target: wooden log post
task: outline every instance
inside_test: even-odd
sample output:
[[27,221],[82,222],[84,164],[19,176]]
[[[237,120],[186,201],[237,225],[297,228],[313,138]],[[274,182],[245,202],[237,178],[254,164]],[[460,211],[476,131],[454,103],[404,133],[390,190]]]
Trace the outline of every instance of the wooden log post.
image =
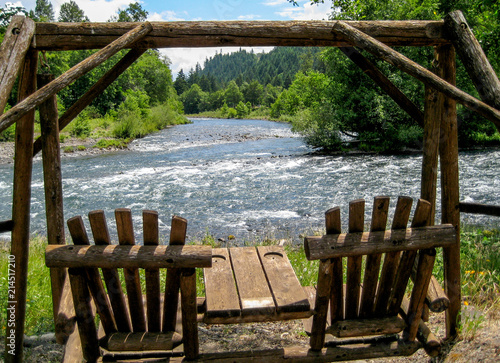
[[496,124],[500,125],[500,111],[492,107],[459,89],[454,85],[447,82],[430,71],[411,60],[382,43],[342,21],[337,21],[332,29],[343,36],[354,45],[369,52],[402,70],[429,86],[434,88],[468,108],[476,112]]
[[[66,244],[65,238],[63,204],[62,181],[60,151],[57,100],[55,95],[54,95],[39,106],[41,132],[45,198],[45,205],[47,225],[47,235],[49,244]],[[51,278],[52,296],[54,321],[58,321],[59,311],[67,270],[60,268],[50,270]],[[38,74],[38,86],[39,88],[51,82],[54,78],[52,74]],[[60,335],[60,332],[56,331],[56,336]]]
[[[15,287],[8,292],[7,314],[7,320],[10,324],[6,332],[5,349],[5,361],[10,363],[17,362],[23,362],[23,346],[26,305],[29,249],[30,228],[31,187],[32,167],[32,149],[35,117],[33,109],[17,122],[16,128],[15,145],[14,181],[13,198],[13,210],[12,214],[14,223],[12,232],[11,251],[9,265],[13,267],[12,272],[15,279]],[[26,55],[20,80],[19,91],[19,100],[24,99],[36,90],[36,77],[38,52],[29,50]]]
[[[113,82],[136,60],[147,50],[145,49],[136,49],[134,48],[127,53],[121,60],[100,79],[78,100],[59,118],[59,131],[63,130],[73,119],[77,117],[79,113],[88,106]],[[34,156],[41,150],[41,138],[38,138],[35,142],[33,148]]]
[[53,81],[10,109],[10,110],[0,117],[0,133],[21,117],[35,108],[52,96],[72,83],[81,76],[101,64],[119,51],[131,45],[143,37],[152,30],[151,24],[148,22],[141,24],[113,42],[73,67]]
[[[488,60],[481,46],[469,27],[465,17],[461,11],[457,10],[448,14],[445,18],[445,33],[451,40],[463,64],[475,86],[482,100],[487,104],[500,111],[500,81]],[[496,127],[500,132],[500,124],[496,123]]]
[[24,59],[32,41],[35,30],[35,23],[32,19],[15,14],[12,18],[0,47],[0,115],[3,113],[9,96],[16,79],[22,67]]
[[411,117],[422,127],[424,126],[424,115],[420,109],[396,86],[369,60],[353,47],[340,47],[339,49],[352,61],[385,92]]
[[[445,291],[450,301],[446,314],[447,338],[454,338],[458,333],[458,326],[460,317],[461,297],[460,254],[460,225],[459,192],[458,149],[458,130],[456,104],[451,97],[443,97],[441,129],[440,150],[442,223],[451,223],[456,228],[456,242],[453,246],[444,248],[443,252],[444,262],[444,283]],[[438,58],[442,77],[450,83],[455,85],[456,77],[455,49],[451,46],[437,47]]]

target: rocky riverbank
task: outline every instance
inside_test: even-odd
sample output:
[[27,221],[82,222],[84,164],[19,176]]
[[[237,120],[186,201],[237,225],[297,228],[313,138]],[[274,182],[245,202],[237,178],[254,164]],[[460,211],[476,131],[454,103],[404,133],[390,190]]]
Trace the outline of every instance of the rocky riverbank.
[[[113,146],[100,148],[101,147],[95,147],[99,140],[89,138],[85,139],[73,138],[65,138],[61,145],[61,157],[70,157],[90,155],[96,155],[119,150],[125,147],[117,147]],[[14,162],[14,154],[15,150],[14,146],[14,142],[0,142],[0,164],[10,164]],[[41,152],[34,157],[37,158],[41,158]]]

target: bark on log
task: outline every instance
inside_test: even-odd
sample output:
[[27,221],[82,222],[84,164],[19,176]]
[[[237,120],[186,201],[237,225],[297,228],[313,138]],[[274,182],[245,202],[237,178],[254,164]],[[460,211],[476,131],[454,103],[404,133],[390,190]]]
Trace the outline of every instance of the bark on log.
[[24,59],[32,41],[35,30],[35,22],[31,19],[23,16],[15,15],[12,18],[0,47],[0,115],[3,113],[9,96],[16,79],[22,67]]
[[[500,81],[488,60],[481,46],[471,30],[462,12],[457,10],[448,14],[445,18],[445,30],[446,34],[452,42],[479,94],[481,99],[487,104],[498,110],[500,109]],[[496,123],[497,128],[500,132],[500,124]]]
[[[14,178],[12,217],[14,222],[12,233],[11,254],[14,258],[15,268],[14,274],[16,286],[14,296],[10,297],[6,312],[14,311],[15,321],[15,355],[6,354],[5,358],[6,362],[23,362],[23,350],[24,328],[26,313],[26,301],[29,251],[30,227],[31,188],[32,166],[32,150],[35,116],[33,110],[22,117],[16,125]],[[19,88],[19,100],[24,99],[36,90],[36,77],[38,52],[29,50],[25,58]],[[6,346],[10,343],[6,335]]]
[[16,121],[21,117],[29,112],[55,94],[72,83],[81,76],[99,65],[122,49],[130,46],[150,32],[152,28],[151,24],[147,22],[135,28],[96,53],[79,63],[50,83],[22,101],[0,117],[0,133]]
[[90,268],[90,267],[111,269],[116,268],[184,268],[211,267],[212,259],[211,247],[198,245],[176,246],[145,246],[135,245],[131,246],[121,245],[98,245],[84,246],[66,245],[62,246],[58,245],[49,245],[46,249],[46,265],[49,267],[72,267],[76,268],[83,267]]
[[460,202],[459,205],[460,212],[463,213],[481,214],[495,216],[500,216],[500,206],[494,205],[489,205],[477,203],[472,203]]
[[382,43],[342,21],[337,21],[332,30],[341,34],[347,38],[352,44],[362,49],[366,50],[414,77],[429,86],[434,88],[493,122],[500,125],[500,111],[475,98],[439,77],[428,70],[421,66]]
[[456,241],[456,237],[455,228],[448,224],[429,227],[417,228],[411,228],[399,230],[391,230],[379,232],[366,232],[331,235],[327,235],[320,237],[313,236],[305,238],[306,257],[310,260],[349,256],[363,254],[383,253],[397,251],[423,249],[427,248],[448,246]]
[[[147,48],[233,46],[349,46],[348,42],[341,36],[330,34],[334,22],[328,21],[206,21],[202,22],[152,22],[153,30],[139,45]],[[45,50],[68,50],[101,48],[133,28],[140,23],[38,23],[36,28],[37,48]],[[405,46],[405,45],[424,46],[449,43],[442,35],[443,21],[413,21],[350,21],[349,24],[387,44]]]

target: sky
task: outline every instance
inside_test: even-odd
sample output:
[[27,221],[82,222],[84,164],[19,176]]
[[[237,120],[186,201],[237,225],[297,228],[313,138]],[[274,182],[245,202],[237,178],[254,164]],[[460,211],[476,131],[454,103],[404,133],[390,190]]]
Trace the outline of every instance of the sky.
[[[297,0],[298,6],[294,6],[286,0],[212,0],[206,1],[184,0],[138,0],[142,7],[149,13],[148,20],[153,21],[193,21],[228,20],[327,20],[331,10],[331,1],[327,0],[323,4],[311,5],[309,0]],[[171,60],[171,68],[174,78],[181,68],[186,74],[198,63],[203,66],[205,59],[214,55],[222,49],[223,53],[238,51],[239,47],[230,47],[222,48],[178,48],[162,49],[161,52]],[[125,9],[133,0],[74,0],[92,22],[105,22],[120,9]],[[34,9],[36,0],[26,0],[16,1],[7,1],[17,5],[21,4],[28,10]],[[56,17],[58,17],[60,6],[70,0],[50,0],[53,6]],[[273,48],[257,47],[253,51],[257,53],[268,51]],[[0,0],[0,6],[4,8],[6,0]]]

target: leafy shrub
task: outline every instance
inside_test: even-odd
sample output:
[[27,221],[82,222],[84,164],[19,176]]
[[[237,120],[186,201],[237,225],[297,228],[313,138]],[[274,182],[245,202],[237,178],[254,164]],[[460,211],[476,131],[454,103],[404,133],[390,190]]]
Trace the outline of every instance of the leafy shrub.
[[72,127],[70,131],[70,135],[74,137],[80,137],[82,138],[89,137],[91,132],[91,128],[88,119],[81,117],[77,117],[73,122]]

